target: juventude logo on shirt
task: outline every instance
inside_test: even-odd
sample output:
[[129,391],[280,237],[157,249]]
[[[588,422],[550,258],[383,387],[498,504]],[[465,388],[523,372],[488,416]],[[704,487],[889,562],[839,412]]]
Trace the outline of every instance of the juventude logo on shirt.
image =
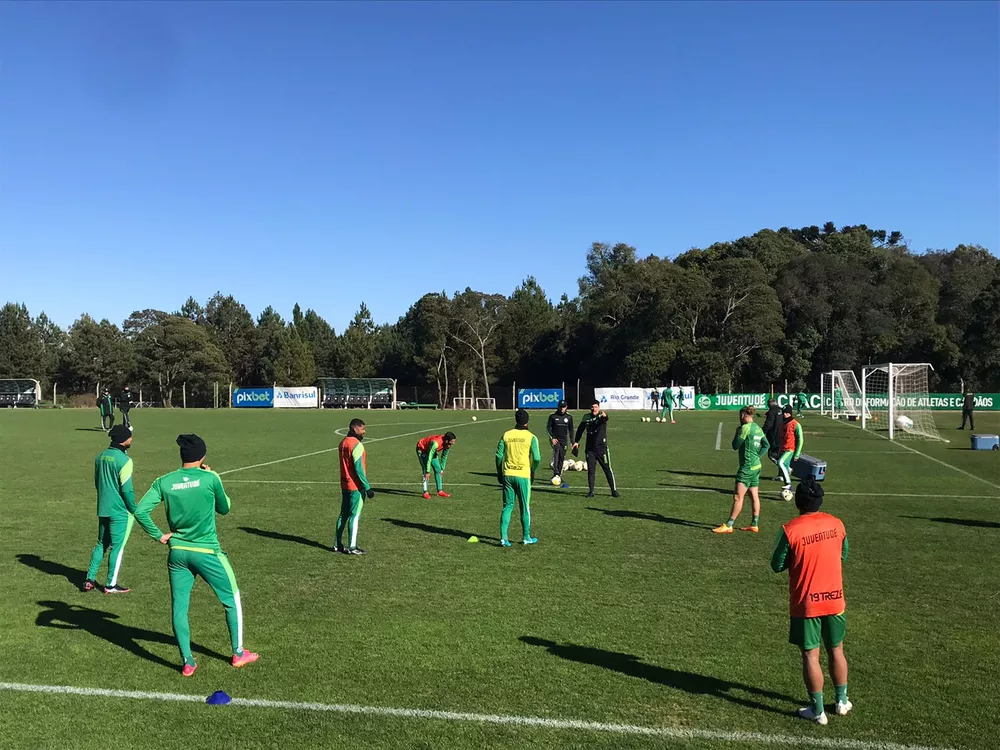
[[174,483],[171,488],[173,490],[180,490],[192,488],[196,488],[200,486],[200,480],[188,481],[185,477],[185,481],[178,483]]

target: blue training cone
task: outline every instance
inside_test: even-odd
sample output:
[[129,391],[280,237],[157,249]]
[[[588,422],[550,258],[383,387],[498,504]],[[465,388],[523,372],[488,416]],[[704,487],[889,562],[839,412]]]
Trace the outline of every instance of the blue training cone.
[[205,700],[208,705],[225,705],[231,702],[230,696],[224,691],[216,691]]

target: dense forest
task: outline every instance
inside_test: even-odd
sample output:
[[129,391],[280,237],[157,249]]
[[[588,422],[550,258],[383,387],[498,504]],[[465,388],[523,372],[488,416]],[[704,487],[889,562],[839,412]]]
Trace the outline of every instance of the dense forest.
[[445,404],[465,385],[486,396],[495,384],[545,386],[582,379],[592,384],[676,382],[695,385],[699,392],[764,391],[772,386],[817,389],[821,371],[881,361],[930,361],[936,370],[932,390],[953,390],[964,386],[1000,392],[1000,260],[983,247],[961,245],[950,251],[911,252],[901,233],[828,223],[795,230],[783,228],[684,252],[675,258],[643,257],[631,245],[594,243],[587,253],[577,296],[552,302],[531,276],[507,296],[472,290],[426,293],[395,323],[377,325],[363,302],[347,329],[338,334],[316,310],[295,306],[288,321],[269,306],[256,319],[236,298],[218,293],[203,304],[190,298],[175,312],[146,309],[134,312],[120,325],[83,314],[67,331],[13,301],[0,309],[0,377],[33,377],[67,395],[93,393],[98,383],[146,388],[152,399],[170,405],[186,382],[189,402],[207,402],[214,382],[241,385],[309,385],[319,377],[391,377]]

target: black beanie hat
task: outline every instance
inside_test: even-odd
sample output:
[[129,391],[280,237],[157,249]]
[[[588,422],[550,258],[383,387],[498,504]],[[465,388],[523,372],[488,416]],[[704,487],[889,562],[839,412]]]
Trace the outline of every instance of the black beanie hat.
[[796,490],[795,499],[796,507],[803,512],[813,512],[818,511],[822,504],[824,495],[824,491],[821,485],[812,477],[808,477],[800,483]]
[[515,414],[515,424],[520,427],[523,427],[527,425],[529,421],[529,415],[527,411],[523,409],[518,409]]
[[207,452],[206,442],[195,434],[187,434],[177,436],[176,442],[180,449],[180,455],[182,463],[192,463],[200,460],[204,458]]
[[121,445],[129,439],[132,435],[130,430],[125,425],[121,424],[113,427],[109,430],[109,435],[112,445]]

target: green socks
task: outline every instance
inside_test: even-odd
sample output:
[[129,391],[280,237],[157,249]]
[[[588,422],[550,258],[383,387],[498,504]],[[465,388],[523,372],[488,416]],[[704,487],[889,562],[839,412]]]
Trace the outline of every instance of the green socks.
[[730,518],[726,523],[727,526],[732,527],[733,527],[735,520],[734,518]]
[[824,713],[823,691],[814,693],[810,693],[810,698],[812,713],[817,716]]
[[752,519],[752,523],[751,525],[755,527],[758,526],[759,516],[757,515],[753,515]]
[[836,703],[848,703],[847,690],[847,684],[842,685],[835,685]]

